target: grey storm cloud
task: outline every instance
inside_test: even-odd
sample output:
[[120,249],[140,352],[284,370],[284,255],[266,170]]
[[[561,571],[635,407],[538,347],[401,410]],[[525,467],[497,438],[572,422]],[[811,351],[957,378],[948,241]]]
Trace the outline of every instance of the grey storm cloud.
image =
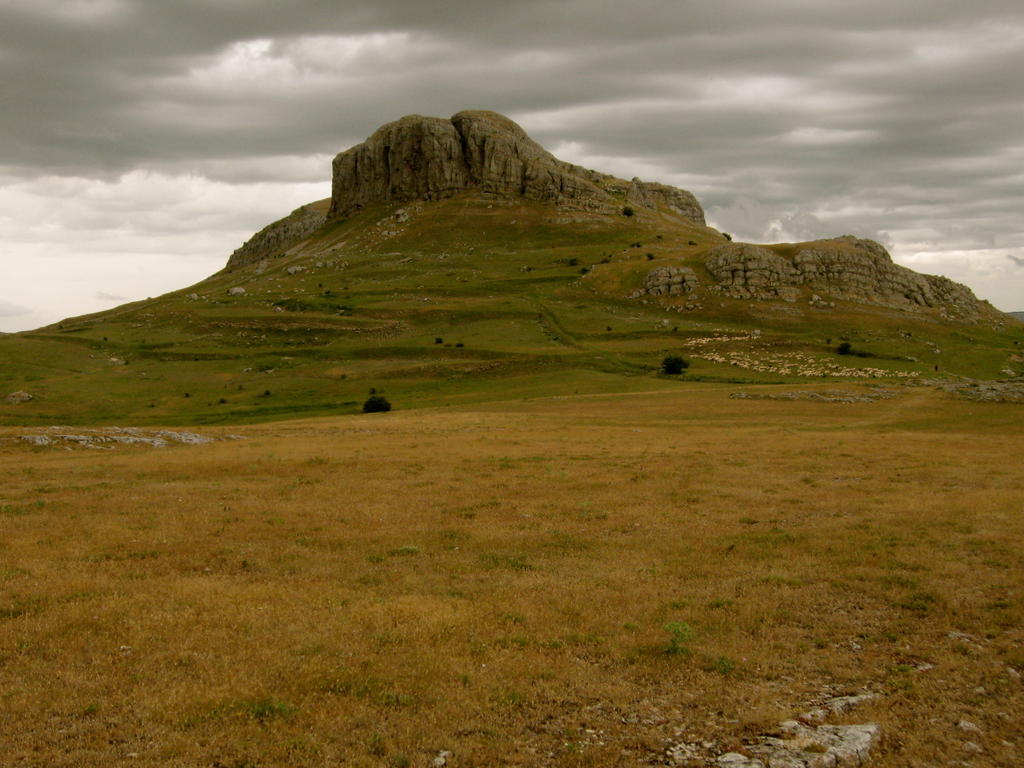
[[[696,193],[716,225],[746,239],[792,238],[851,232],[880,238],[897,253],[980,252],[1021,247],[1020,210],[1024,210],[1024,79],[1024,4],[1013,1],[889,0],[738,0],[713,3],[690,0],[520,0],[511,4],[476,0],[379,0],[371,4],[325,0],[0,0],[0,183],[22,184],[73,177],[106,182],[141,172],[192,177],[229,185],[325,182],[331,156],[366,137],[380,124],[410,113],[448,115],[465,108],[493,109],[517,119],[544,147],[600,170],[676,183]],[[110,233],[133,214],[107,204],[75,214],[104,221]]]

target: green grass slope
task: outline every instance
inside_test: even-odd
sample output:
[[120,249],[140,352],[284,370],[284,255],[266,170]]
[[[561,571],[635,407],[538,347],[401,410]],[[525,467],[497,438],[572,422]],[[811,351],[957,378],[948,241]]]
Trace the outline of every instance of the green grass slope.
[[[373,207],[329,223],[292,247],[163,296],[0,339],[0,396],[20,389],[34,395],[27,404],[0,403],[0,424],[105,423],[168,424],[250,422],[316,414],[357,412],[372,389],[384,394],[398,409],[579,393],[638,391],[676,386],[676,379],[658,375],[661,358],[676,353],[693,362],[684,379],[755,382],[854,378],[903,379],[939,376],[1004,377],[1024,371],[1024,326],[1017,324],[960,325],[931,316],[842,302],[826,312],[777,302],[706,298],[688,311],[685,297],[629,299],[652,267],[686,263],[703,273],[702,257],[724,237],[673,213],[639,210],[633,217],[563,211],[535,202],[469,194],[443,201]],[[836,346],[844,340],[865,357],[836,355]]]

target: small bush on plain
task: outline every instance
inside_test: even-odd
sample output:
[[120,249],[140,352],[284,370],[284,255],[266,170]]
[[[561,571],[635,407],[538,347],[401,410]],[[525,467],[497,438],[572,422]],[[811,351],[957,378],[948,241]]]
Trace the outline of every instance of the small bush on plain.
[[362,407],[363,413],[386,412],[390,411],[392,407],[390,403],[385,397],[378,395],[371,395],[364,403]]
[[667,375],[676,375],[680,374],[690,366],[689,362],[683,358],[678,356],[668,356],[663,359],[661,366],[662,372]]

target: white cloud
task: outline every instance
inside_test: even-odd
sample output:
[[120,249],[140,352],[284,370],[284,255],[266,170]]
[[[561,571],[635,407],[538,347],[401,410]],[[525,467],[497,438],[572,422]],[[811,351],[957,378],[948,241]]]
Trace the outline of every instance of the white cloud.
[[16,317],[28,314],[33,310],[29,308],[4,299],[0,299],[0,318]]
[[0,267],[6,275],[4,288],[26,305],[17,316],[11,311],[0,324],[2,330],[20,330],[66,317],[105,309],[116,303],[153,296],[197,282],[223,267],[230,253],[254,232],[298,206],[329,195],[329,183],[259,183],[235,185],[190,175],[172,175],[135,171],[110,181],[76,178],[47,177],[0,187],[0,243]]

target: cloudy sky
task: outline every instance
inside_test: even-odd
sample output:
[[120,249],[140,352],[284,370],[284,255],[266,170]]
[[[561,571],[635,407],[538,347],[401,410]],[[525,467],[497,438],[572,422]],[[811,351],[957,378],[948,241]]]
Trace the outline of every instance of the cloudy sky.
[[877,238],[906,266],[963,281],[1002,310],[1024,310],[1024,2],[1008,0],[506,0],[0,0],[0,330],[20,330],[188,285],[217,270],[249,234],[303,203],[329,196],[330,157],[367,137],[378,125],[410,113],[445,116],[470,107],[507,113],[557,156],[606,172],[674,183],[696,193],[714,225],[742,239],[769,243],[848,233]]

